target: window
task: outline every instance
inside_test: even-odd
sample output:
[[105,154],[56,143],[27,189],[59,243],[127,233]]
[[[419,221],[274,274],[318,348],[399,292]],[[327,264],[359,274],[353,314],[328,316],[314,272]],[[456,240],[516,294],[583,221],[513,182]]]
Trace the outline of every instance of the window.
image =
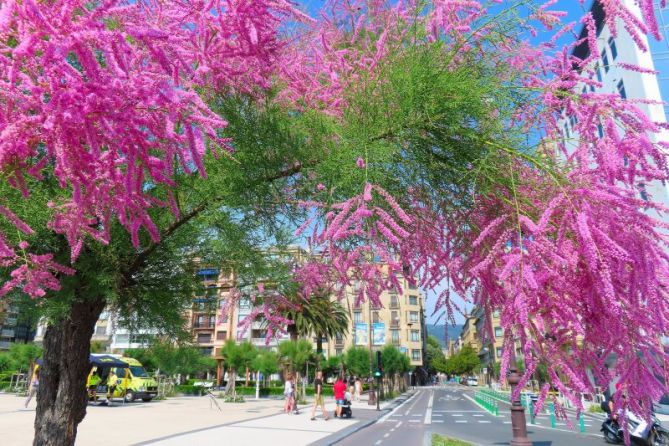
[[604,137],[604,133],[603,126],[600,124],[597,125],[598,133],[599,137],[602,138]]
[[411,355],[412,361],[420,361],[421,359],[421,350],[417,349],[412,349],[411,351]]
[[612,36],[608,40],[608,42],[612,57],[612,60],[615,60],[617,57],[617,49],[615,41]]
[[412,305],[418,305],[418,297],[416,296],[409,296],[409,304]]
[[420,332],[417,330],[411,330],[410,335],[410,341],[413,342],[420,342]]
[[398,297],[396,294],[391,294],[390,299],[390,307],[392,308],[396,308],[399,306],[399,302]]
[[413,311],[409,312],[409,322],[410,322],[414,323],[419,321],[419,313],[416,311]]
[[210,343],[211,341],[211,334],[207,333],[199,333],[197,337],[197,342],[200,343]]
[[498,327],[500,326],[494,328],[495,337],[497,337],[498,338],[503,336],[503,331],[502,327]]
[[640,183],[639,186],[639,190],[640,196],[644,201],[648,201],[649,199],[646,189],[646,187],[644,183]]
[[213,347],[206,347],[208,348],[204,348],[200,349],[201,354],[205,356],[211,356],[213,351]]
[[97,335],[105,335],[107,327],[105,326],[96,326],[95,333]]
[[608,73],[609,69],[609,64],[608,57],[606,51],[606,49],[603,49],[601,55],[601,57],[605,73]]
[[354,312],[354,323],[361,323],[363,322],[362,317],[362,313],[360,312]]
[[399,344],[400,342],[400,331],[398,330],[391,330],[391,339],[393,344]]
[[374,311],[372,314],[372,322],[374,323],[378,323],[379,321],[379,313],[378,311]]
[[342,356],[343,352],[343,349],[341,348],[336,348],[335,351],[335,356],[339,357]]
[[212,327],[216,325],[216,316],[214,315],[210,316],[209,317],[209,326]]
[[494,310],[492,314],[493,318],[498,318],[500,317],[500,313],[499,310]]
[[197,274],[201,277],[199,278],[204,281],[215,280],[218,278],[219,270],[215,269],[200,269]]
[[400,324],[399,323],[399,316],[398,311],[391,311],[391,324],[396,325]]
[[203,315],[198,315],[196,321],[196,325],[195,323],[196,328],[199,327],[203,327],[205,322],[205,316]]
[[335,338],[336,343],[340,344],[343,343],[343,335],[339,334],[337,334]]
[[417,286],[415,282],[408,282],[408,288],[411,290],[417,290]]
[[496,350],[496,359],[498,359],[502,357],[503,352],[503,348],[501,347],[497,347]]
[[218,331],[216,335],[216,339],[220,341],[221,340],[226,340],[227,338],[227,332],[225,331]]
[[598,82],[602,82],[602,76],[599,64],[597,63],[594,68],[594,69]]
[[623,80],[622,79],[618,82],[617,86],[617,90],[622,99],[626,99],[626,92]]

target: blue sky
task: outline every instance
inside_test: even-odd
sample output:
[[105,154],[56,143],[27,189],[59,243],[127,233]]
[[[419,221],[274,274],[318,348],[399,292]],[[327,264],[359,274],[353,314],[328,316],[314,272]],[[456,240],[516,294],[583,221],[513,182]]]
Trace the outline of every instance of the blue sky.
[[[561,0],[550,10],[564,10],[569,14],[563,18],[563,23],[567,23],[576,22],[575,31],[577,34],[580,30],[581,26],[578,22],[585,12],[589,10],[593,0],[586,0],[582,6],[578,0]],[[326,3],[326,0],[302,0],[297,3],[305,7],[306,11],[313,17],[318,17],[318,12],[322,6]],[[431,316],[435,298],[435,292],[429,292],[427,298],[427,314],[429,323],[435,322],[439,315]],[[518,0],[508,0],[499,5],[491,6],[491,14],[496,14],[500,12],[505,8],[509,8],[518,2]],[[553,35],[554,31],[542,32],[535,38],[532,39],[533,43],[538,44],[544,41],[550,40]],[[570,34],[566,34],[558,43],[560,47],[573,41],[574,37]],[[460,324],[463,320],[462,316],[456,315],[456,322]],[[546,0],[537,0],[534,2],[537,6],[543,4]],[[460,306],[463,302],[456,297],[455,299]],[[470,305],[465,309],[470,309]],[[442,291],[439,288],[437,292]],[[441,322],[443,324],[443,317]]]

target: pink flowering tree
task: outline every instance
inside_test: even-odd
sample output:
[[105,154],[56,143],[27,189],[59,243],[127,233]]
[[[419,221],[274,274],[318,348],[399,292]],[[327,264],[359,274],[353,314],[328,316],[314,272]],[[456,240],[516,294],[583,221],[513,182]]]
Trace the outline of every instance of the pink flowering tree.
[[[320,253],[293,275],[305,297],[326,289],[341,296],[352,283],[361,284],[355,299],[378,303],[381,293],[401,290],[399,275],[411,278],[427,290],[446,285],[435,310],[456,311],[451,291],[490,312],[500,309],[507,338],[501,370],[507,371],[518,338],[526,365],[525,381],[540,364],[551,364],[551,381],[580,408],[579,393],[594,389],[588,369],[602,385],[619,379],[631,409],[639,412],[667,389],[666,355],[659,338],[667,332],[665,225],[656,217],[665,211],[660,204],[639,199],[638,184],[667,181],[666,144],[660,136],[667,124],[651,122],[633,100],[582,91],[582,86],[596,85],[593,69],[598,54],[593,17],[583,17],[587,39],[558,48],[559,37],[575,34],[577,24],[563,24],[560,2],[329,0],[313,22],[284,0],[187,2],[67,2],[5,1],[0,6],[2,129],[0,133],[0,167],[4,200],[0,201],[0,264],[6,276],[0,294],[19,292],[53,303],[62,312],[47,329],[34,444],[74,444],[77,424],[84,418],[88,346],[95,323],[104,306],[115,302],[129,317],[182,309],[174,295],[188,295],[164,279],[165,274],[191,274],[193,261],[220,262],[208,249],[224,257],[234,270],[243,270],[261,250],[285,237],[286,227],[300,227],[297,235]],[[652,0],[639,0],[639,11],[630,11],[618,0],[601,0],[610,26],[619,21],[642,48],[647,35],[659,37]],[[253,318],[265,315],[269,332],[281,332],[289,321],[277,314],[287,303],[286,293],[257,290]],[[552,32],[554,39],[534,46],[533,35]],[[585,45],[590,55],[582,59],[572,55],[575,45]],[[566,139],[561,124],[570,118],[576,132]],[[233,248],[249,243],[246,258]],[[145,298],[147,289],[158,290],[152,299]]]

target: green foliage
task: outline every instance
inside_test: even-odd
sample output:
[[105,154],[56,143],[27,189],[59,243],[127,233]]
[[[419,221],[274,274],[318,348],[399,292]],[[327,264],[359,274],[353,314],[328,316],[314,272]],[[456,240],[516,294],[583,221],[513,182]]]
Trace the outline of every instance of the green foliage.
[[472,446],[472,444],[464,441],[442,436],[438,434],[433,434],[432,439],[431,446]]
[[320,363],[324,378],[337,375],[342,372],[342,369],[344,365],[344,356],[330,356],[327,360]]
[[296,341],[285,341],[280,343],[278,347],[279,356],[284,367],[293,372],[301,372],[305,370],[307,362],[314,358],[313,347],[311,341],[304,339],[300,339]]
[[294,321],[293,326],[289,327],[289,331],[293,332],[300,337],[316,336],[319,340],[317,344],[317,353],[322,353],[322,337],[333,339],[337,336],[345,334],[348,330],[349,320],[349,312],[339,303],[330,299],[329,296],[313,296],[307,299],[299,298],[299,311],[288,311],[284,314],[286,318]]
[[279,371],[279,359],[278,354],[274,352],[269,350],[260,350],[258,354],[254,360],[253,359],[252,369],[258,371],[263,374],[263,376],[267,377]]
[[385,375],[390,376],[396,374],[402,375],[410,370],[410,362],[409,358],[393,345],[386,345],[382,350],[382,361]]
[[12,343],[8,351],[4,352],[0,352],[0,372],[9,372],[10,374],[16,372],[29,372],[30,368],[41,355],[42,351],[41,347],[31,343],[29,344],[22,344]]
[[469,345],[465,345],[459,352],[449,358],[446,363],[445,373],[456,375],[471,374],[472,372],[480,367],[480,360],[476,352],[473,347]]
[[163,373],[170,376],[178,374],[182,374],[187,375],[216,370],[216,362],[211,357],[203,355],[199,349],[193,346],[187,345],[176,345],[170,342],[158,340],[145,349],[127,349],[124,354],[127,357],[131,357],[138,360],[147,369],[158,369]]
[[438,339],[433,336],[428,336],[425,360],[425,365],[428,373],[433,374],[440,372],[445,372],[446,366],[446,359]]
[[106,346],[104,342],[100,341],[91,341],[91,345],[90,349],[91,353],[102,353],[106,352]]
[[184,385],[175,385],[175,392],[179,394],[188,395],[195,395],[199,396],[204,394],[204,389],[202,386]]
[[345,352],[344,361],[347,373],[362,377],[368,376],[372,367],[372,362],[369,349],[361,346],[352,346]]

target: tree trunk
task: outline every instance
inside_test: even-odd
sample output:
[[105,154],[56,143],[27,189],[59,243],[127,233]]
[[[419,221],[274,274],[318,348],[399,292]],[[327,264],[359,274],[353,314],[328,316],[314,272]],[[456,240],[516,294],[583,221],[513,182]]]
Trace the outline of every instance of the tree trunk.
[[248,387],[249,385],[250,372],[248,367],[246,367],[245,376],[245,387]]
[[316,343],[316,351],[317,355],[318,355],[322,354],[323,350],[323,336],[319,334],[316,337],[317,342]]
[[66,318],[48,326],[44,338],[43,364],[40,368],[40,383],[37,398],[37,411],[34,425],[35,431],[33,446],[74,446],[78,424],[84,419],[88,400],[86,385],[86,381],[90,368],[90,342],[96,322],[105,306],[103,298],[95,300],[78,300],[73,303]]
[[229,369],[228,377],[228,381],[226,385],[225,394],[225,395],[232,396],[236,396],[236,370],[234,369]]
[[298,339],[298,335],[297,328],[295,324],[292,324],[287,326],[287,330],[285,330],[289,333],[290,339],[290,340],[296,342]]

